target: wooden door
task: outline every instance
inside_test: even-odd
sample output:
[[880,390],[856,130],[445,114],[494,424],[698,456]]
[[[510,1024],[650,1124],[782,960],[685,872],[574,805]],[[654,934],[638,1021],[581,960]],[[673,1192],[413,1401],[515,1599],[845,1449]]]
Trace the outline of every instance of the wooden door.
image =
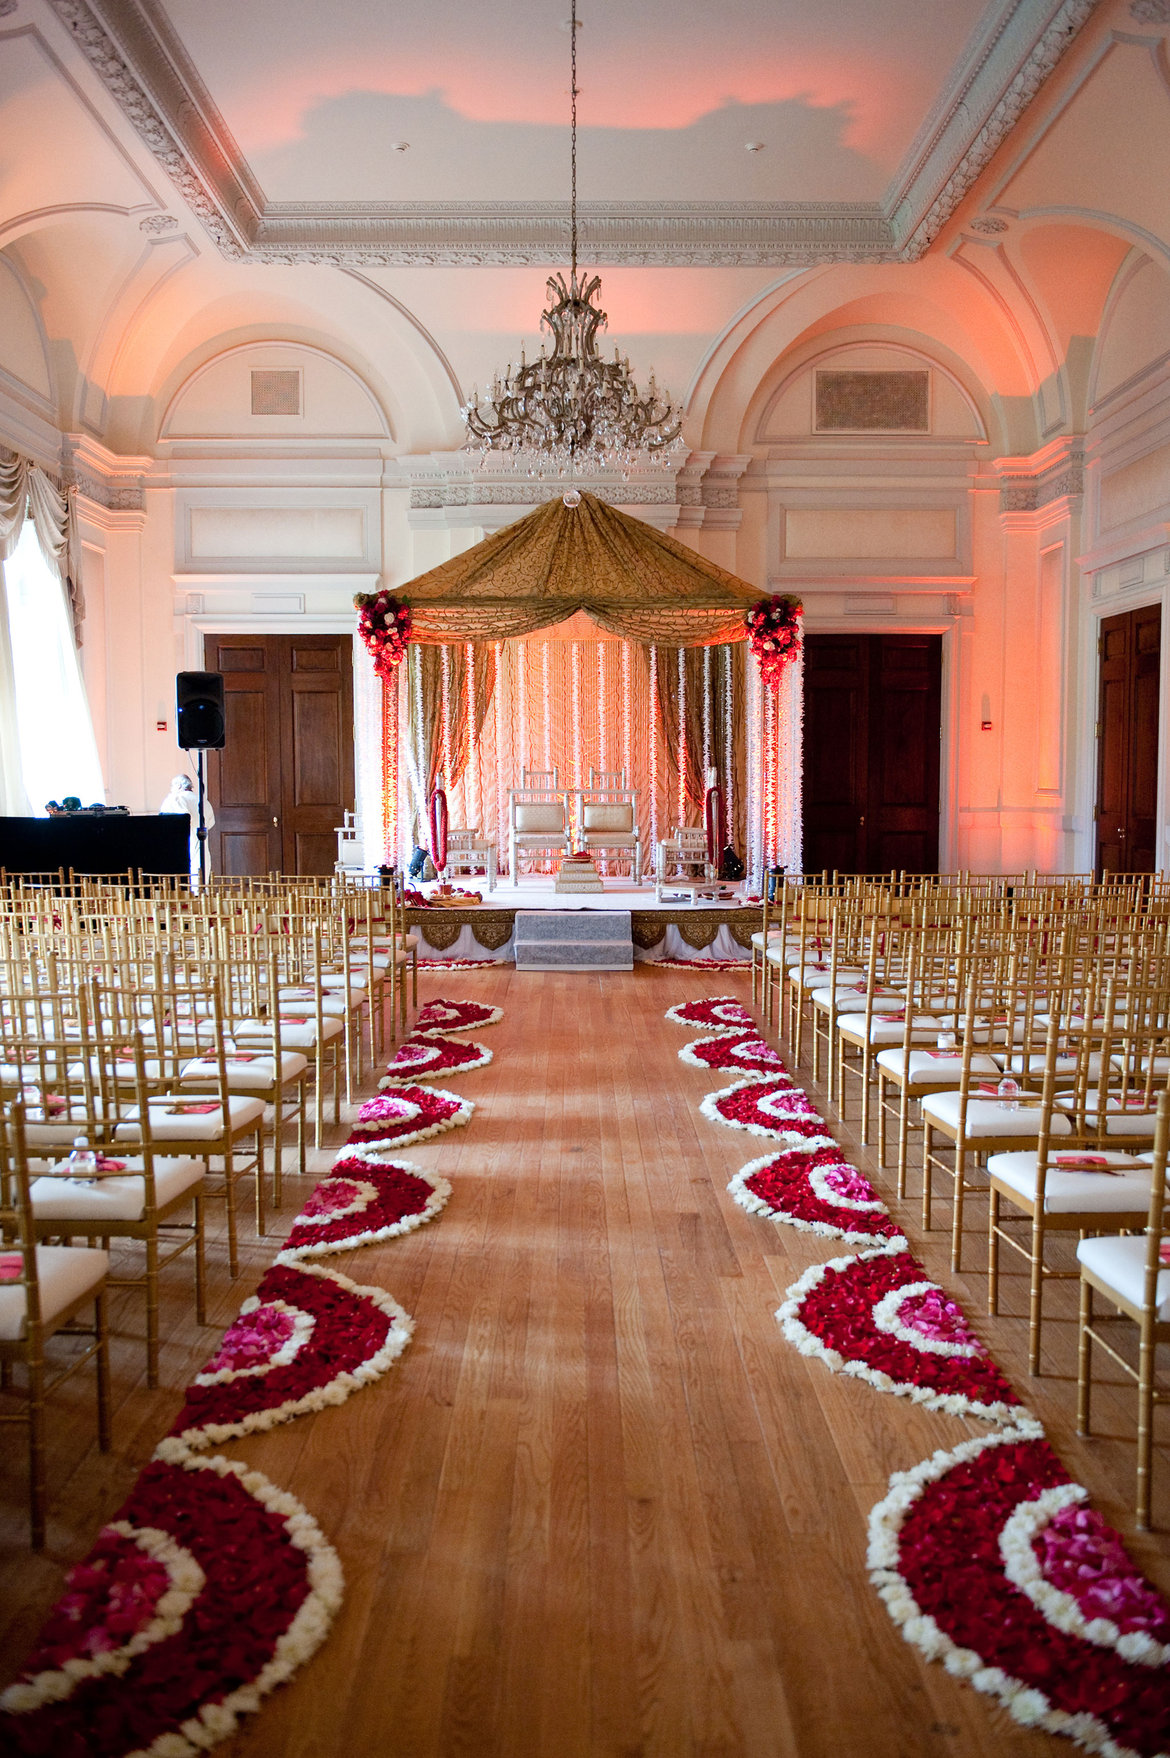
[[926,635],[812,635],[805,642],[804,805],[804,866],[809,872],[827,869],[845,872],[938,871],[941,710],[941,637]]
[[1102,620],[1099,639],[1098,777],[1096,819],[1096,863],[1098,872],[1139,873],[1157,869],[1156,839],[1160,686],[1160,606],[1149,606]]
[[226,739],[223,751],[209,753],[209,792],[217,819],[211,841],[213,869],[228,875],[261,874],[274,870],[295,874],[331,873],[336,857],[336,830],[354,800],[351,640],[341,635],[218,635],[205,638],[205,666],[224,674]]

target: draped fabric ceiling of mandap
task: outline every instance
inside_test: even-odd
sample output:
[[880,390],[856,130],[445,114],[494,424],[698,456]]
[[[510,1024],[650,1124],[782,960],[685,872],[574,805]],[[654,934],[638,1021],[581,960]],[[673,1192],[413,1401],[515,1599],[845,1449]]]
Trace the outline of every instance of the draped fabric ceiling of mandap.
[[744,614],[760,597],[760,590],[647,524],[583,492],[578,506],[567,506],[561,495],[404,586],[413,616],[412,640],[429,644],[510,640],[558,624],[582,610],[604,630],[625,639],[669,647],[706,646],[745,639]]

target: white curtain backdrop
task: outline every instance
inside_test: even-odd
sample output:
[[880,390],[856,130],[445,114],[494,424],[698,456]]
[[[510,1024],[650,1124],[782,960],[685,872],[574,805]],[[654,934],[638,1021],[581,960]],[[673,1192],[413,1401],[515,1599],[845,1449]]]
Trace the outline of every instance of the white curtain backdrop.
[[[10,780],[11,763],[6,757],[0,769],[0,784],[8,796],[2,803],[6,812],[43,814],[47,800],[75,794],[85,805],[105,801],[105,788],[74,637],[72,611],[59,561],[65,554],[65,502],[36,468],[29,475],[39,476],[58,504],[53,507],[42,491],[38,497],[42,517],[26,519],[14,546],[0,567],[0,617],[7,637],[9,681],[5,676],[4,642],[0,647],[0,746],[17,751],[22,790]],[[47,513],[61,514],[50,561],[43,546],[42,525],[52,530]]]

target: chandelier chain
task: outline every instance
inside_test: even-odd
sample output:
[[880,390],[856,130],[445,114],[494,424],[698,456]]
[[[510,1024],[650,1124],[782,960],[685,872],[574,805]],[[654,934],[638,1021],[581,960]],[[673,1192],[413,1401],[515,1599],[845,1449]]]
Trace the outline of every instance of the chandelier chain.
[[484,465],[492,454],[505,453],[539,479],[551,474],[574,480],[579,470],[598,471],[618,468],[626,478],[633,467],[676,468],[686,450],[681,434],[681,411],[659,391],[652,372],[646,393],[641,390],[616,347],[612,362],[601,359],[597,337],[608,325],[599,303],[601,277],[578,275],[577,144],[578,102],[577,55],[577,0],[571,0],[570,37],[570,275],[556,274],[546,283],[550,304],[542,314],[540,328],[552,342],[542,341],[538,358],[528,362],[522,347],[518,366],[496,376],[481,400],[477,387],[461,412],[467,425],[469,447],[478,447]]

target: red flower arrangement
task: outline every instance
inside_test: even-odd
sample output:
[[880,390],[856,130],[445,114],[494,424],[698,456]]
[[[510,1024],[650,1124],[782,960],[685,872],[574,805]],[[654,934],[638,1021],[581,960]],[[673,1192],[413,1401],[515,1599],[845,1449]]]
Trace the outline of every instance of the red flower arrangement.
[[412,614],[408,605],[385,590],[376,593],[354,595],[354,606],[359,610],[358,632],[373,659],[376,675],[388,682],[405,656],[412,629]]
[[723,1031],[715,1036],[694,1040],[679,1051],[679,1059],[695,1067],[731,1072],[741,1075],[753,1072],[768,1076],[786,1073],[781,1056],[763,1041],[754,1026],[738,1035]]
[[379,1088],[385,1089],[411,1083],[421,1075],[435,1079],[485,1066],[492,1061],[492,1052],[484,1046],[472,1041],[443,1036],[435,1031],[412,1035],[400,1045],[379,1082]]
[[380,1094],[362,1105],[348,1140],[339,1157],[343,1159],[354,1146],[373,1147],[404,1146],[466,1124],[470,1119],[475,1106],[455,1095],[412,1083]]
[[143,1470],[118,1520],[103,1530],[88,1560],[73,1571],[21,1678],[3,1693],[0,1742],[7,1753],[51,1758],[118,1758],[131,1751],[193,1755],[233,1733],[241,1717],[310,1657],[323,1639],[342,1597],[342,1576],[336,1555],[301,1504],[253,1470],[219,1456],[198,1458],[177,1442],[174,1460],[155,1459]]
[[771,687],[778,685],[784,668],[798,658],[801,648],[800,620],[803,608],[800,599],[784,594],[777,594],[762,600],[746,613],[745,620],[751,650],[758,662],[764,682]]
[[448,1180],[408,1163],[368,1156],[357,1150],[344,1148],[330,1174],[315,1187],[295,1221],[276,1262],[291,1264],[350,1250],[409,1232],[439,1214],[451,1193]]
[[776,1315],[788,1339],[802,1354],[818,1356],[831,1370],[864,1380],[872,1386],[957,1415],[975,1415],[991,1421],[1012,1423],[1028,1415],[1013,1390],[967,1322],[961,1308],[930,1280],[900,1237],[876,1250],[815,1265],[788,1290],[788,1298]]
[[870,1183],[857,1169],[844,1162],[836,1146],[806,1150],[794,1148],[748,1163],[727,1185],[735,1201],[748,1212],[805,1231],[873,1248],[902,1235]]
[[446,1030],[463,1030],[498,1023],[503,1017],[503,1009],[477,1002],[464,1000],[454,1001],[443,998],[436,998],[425,1004],[416,1017],[414,1032],[416,1036],[429,1033],[440,1033]]
[[[409,1318],[384,1290],[360,1286],[333,1270],[306,1265],[277,1264],[267,1271],[256,1292],[227,1331],[220,1349],[187,1389],[185,1403],[170,1433],[192,1448],[202,1448],[343,1402],[352,1392],[384,1374],[406,1345],[413,1327]],[[164,1441],[158,1455],[167,1458],[172,1442]]]
[[741,1033],[750,1028],[755,1030],[755,1021],[739,999],[733,996],[707,998],[678,1004],[668,1009],[664,1017],[671,1022],[688,1026],[699,1026],[723,1033]]
[[870,1576],[905,1637],[954,1676],[999,1699],[1019,1723],[1074,1738],[1084,1748],[1116,1758],[1147,1758],[1170,1751],[1169,1608],[1139,1574],[1116,1534],[1085,1506],[1086,1491],[1072,1482],[1035,1423],[961,1445],[891,1479],[889,1495],[870,1515]]

